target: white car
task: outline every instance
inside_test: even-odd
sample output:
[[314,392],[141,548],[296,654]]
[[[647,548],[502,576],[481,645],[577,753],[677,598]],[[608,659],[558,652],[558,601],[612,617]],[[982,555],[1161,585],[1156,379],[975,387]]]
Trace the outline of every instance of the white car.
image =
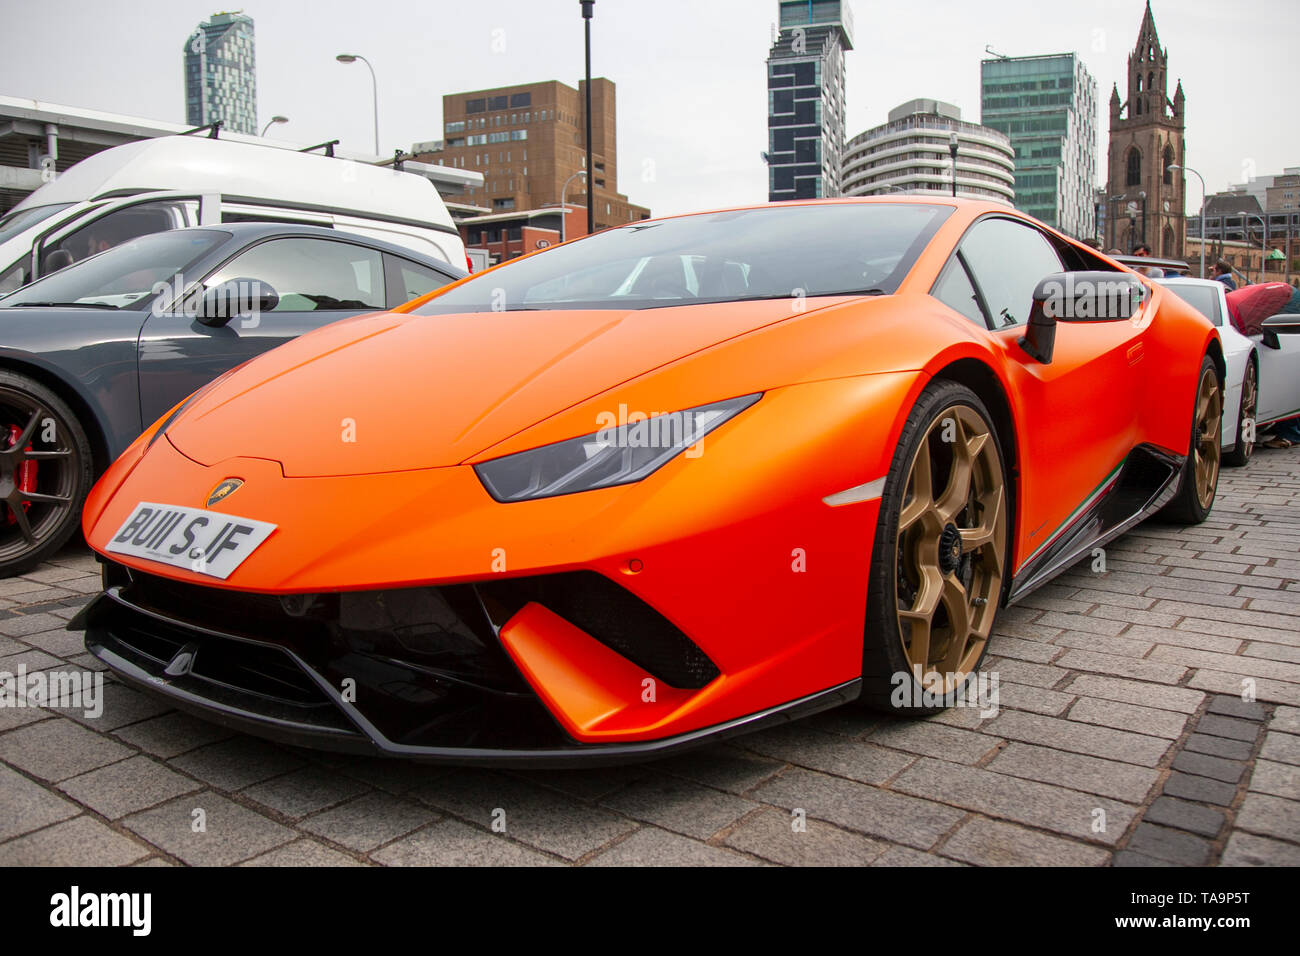
[[1244,336],[1231,324],[1226,300],[1226,287],[1218,280],[1172,277],[1153,280],[1169,289],[1206,316],[1218,327],[1224,351],[1226,370],[1225,395],[1222,424],[1222,447],[1224,464],[1243,467],[1249,460],[1255,445],[1255,433],[1264,423],[1286,416],[1279,414],[1268,419],[1263,410],[1286,404],[1286,393],[1300,391],[1300,378],[1295,374],[1300,368],[1293,355],[1291,362],[1292,373],[1289,379],[1264,353],[1275,352],[1261,343],[1262,336]]

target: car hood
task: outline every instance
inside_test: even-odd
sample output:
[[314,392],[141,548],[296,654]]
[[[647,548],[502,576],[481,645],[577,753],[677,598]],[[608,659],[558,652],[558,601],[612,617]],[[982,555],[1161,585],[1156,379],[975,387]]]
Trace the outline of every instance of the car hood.
[[[618,311],[519,311],[425,316],[382,313],[345,320],[299,338],[247,364],[198,397],[168,429],[167,437],[183,455],[208,466],[235,457],[277,460],[288,478],[377,473],[455,465],[552,415],[665,364],[743,334],[792,317],[791,299]],[[847,301],[838,297],[807,301],[802,312]]]

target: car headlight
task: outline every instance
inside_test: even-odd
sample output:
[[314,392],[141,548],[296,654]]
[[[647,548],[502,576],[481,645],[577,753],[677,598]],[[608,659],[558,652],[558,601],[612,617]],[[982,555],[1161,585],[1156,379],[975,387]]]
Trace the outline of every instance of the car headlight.
[[496,501],[511,502],[563,495],[636,482],[645,478],[680,453],[699,442],[705,436],[759,400],[761,392],[681,411],[648,416],[628,415],[624,406],[618,415],[607,413],[608,423],[595,433],[495,459],[474,466],[475,472]]

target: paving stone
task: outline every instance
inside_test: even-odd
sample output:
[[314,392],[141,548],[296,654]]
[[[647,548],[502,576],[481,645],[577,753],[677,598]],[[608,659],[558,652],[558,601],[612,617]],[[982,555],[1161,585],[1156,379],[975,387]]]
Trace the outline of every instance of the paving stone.
[[1152,642],[1120,636],[1112,637],[1090,633],[1066,631],[1054,638],[1053,644],[1063,648],[1072,648],[1125,657],[1142,658],[1155,646]]
[[48,719],[53,716],[51,711],[35,706],[6,706],[0,708],[0,733],[25,725]]
[[987,731],[1005,738],[1154,768],[1169,749],[1170,742],[1164,739],[1039,715],[1009,711],[1002,714],[987,726]]
[[15,675],[24,670],[29,673],[60,666],[63,662],[58,658],[39,650],[27,649],[14,654],[8,655],[0,659],[0,673]]
[[1213,839],[1218,836],[1225,822],[1225,817],[1222,811],[1201,806],[1197,804],[1166,795],[1157,798],[1144,814],[1145,821],[1195,833]]
[[[297,836],[293,831],[210,790],[206,790],[177,798],[160,806],[125,817],[123,824],[144,839],[190,865],[205,866],[225,866],[260,855],[275,847],[289,842]],[[206,829],[195,833],[196,810],[202,810]]]
[[1240,693],[1245,689],[1249,688],[1253,696],[1262,701],[1282,703],[1292,705],[1300,705],[1300,685],[1292,683],[1227,672],[1220,672],[1208,669],[1198,669],[1187,683],[1189,687],[1225,693]]
[[67,659],[85,652],[84,635],[80,632],[71,632],[62,627],[67,621],[52,614],[47,616],[56,622],[58,626],[35,633],[24,634],[22,639],[26,644],[59,658]]
[[1183,751],[1174,758],[1171,766],[1176,770],[1211,778],[1236,785],[1247,767],[1245,763],[1187,751]]
[[1029,661],[1034,663],[1047,664],[1062,653],[1059,647],[1046,642],[1030,640],[998,634],[991,643],[996,650],[997,656],[1001,658]]
[[798,723],[750,735],[738,741],[739,745],[769,757],[865,783],[882,784],[909,765],[915,757],[853,739],[847,739],[826,734],[810,734],[799,730]]
[[1141,803],[1159,778],[1160,771],[1069,752],[1013,741],[985,766],[988,770],[1111,797],[1131,803]]
[[1226,807],[1232,805],[1237,793],[1237,786],[1207,777],[1176,771],[1166,779],[1163,789],[1165,794],[1190,800]]
[[59,789],[108,819],[115,820],[132,813],[199,789],[201,785],[146,756],[135,756],[66,780],[59,785]]
[[1208,840],[1182,831],[1143,822],[1136,829],[1126,848],[1182,866],[1202,866],[1208,864],[1213,848]]
[[914,754],[938,757],[955,762],[973,764],[997,748],[1002,742],[999,738],[930,722],[926,720],[896,720],[879,727],[867,738],[869,742]]
[[1206,754],[1231,760],[1249,761],[1253,751],[1253,744],[1245,741],[1235,740],[1198,733],[1194,733],[1188,737],[1184,744],[1184,749],[1192,752]]
[[1243,832],[1234,832],[1229,838],[1220,861],[1220,866],[1273,866],[1300,867],[1300,846]]
[[1300,800],[1279,798],[1268,794],[1249,792],[1238,811],[1234,827],[1251,832],[1300,843]]
[[1174,867],[1174,863],[1131,850],[1125,849],[1116,853],[1113,858],[1112,865],[1116,867]]
[[[749,753],[738,748],[723,745],[692,752],[657,763],[657,769],[735,794],[742,794],[780,772],[784,766],[781,762]],[[610,791],[593,796],[596,800]]]
[[1055,612],[1047,612],[1035,622],[1047,626],[1058,627],[1067,632],[1085,632],[1097,635],[1114,636],[1124,630],[1125,623],[1083,614],[1070,614]]
[[122,866],[149,855],[152,851],[134,840],[116,832],[88,815],[82,815],[10,841],[0,845],[0,866],[30,867],[35,866],[87,867]]
[[1173,740],[1181,736],[1187,720],[1186,715],[1114,701],[1106,701],[1095,698],[1082,698],[1070,709],[1069,720],[1121,729]]
[[944,844],[940,851],[944,855],[980,866],[1101,866],[1110,860],[1110,853],[1106,850],[1034,831],[1013,824],[977,817],[963,824]]
[[874,867],[963,867],[969,865],[942,857],[932,853],[922,852],[902,846],[893,846],[871,864]]
[[169,712],[170,708],[168,704],[150,695],[144,694],[117,682],[103,684],[100,713],[88,715],[83,707],[50,707],[49,709],[98,732],[107,732]]
[[[594,802],[605,796],[653,774],[661,765],[657,761],[655,764],[591,768],[576,772],[569,770],[546,770],[510,771],[510,775],[524,781],[558,791],[583,801]],[[406,790],[407,796],[416,796],[438,786],[436,782],[428,785]],[[784,765],[772,761],[775,768],[773,772],[779,771]],[[720,771],[719,776],[725,778],[726,774]]]
[[310,839],[300,839],[239,864],[244,867],[259,866],[290,867],[354,867],[364,865],[347,855]]
[[791,815],[781,810],[766,809],[748,817],[727,835],[724,841],[729,846],[776,863],[794,866],[867,866],[885,851],[886,845],[858,834],[839,829],[816,820],[803,820],[804,830],[796,833]]
[[963,811],[928,800],[883,790],[840,778],[803,770],[792,770],[760,786],[753,794],[754,798],[780,807],[786,810],[804,809],[809,819],[820,819],[858,832],[927,850],[964,815]]
[[299,768],[303,762],[301,758],[262,740],[240,735],[170,759],[169,764],[221,790],[235,791]]
[[1256,701],[1247,702],[1236,697],[1231,697],[1223,695],[1213,695],[1207,705],[1207,713],[1218,714],[1253,721],[1263,721],[1268,715],[1263,705]]
[[1260,726],[1258,722],[1245,720],[1216,714],[1206,713],[1199,721],[1196,728],[1197,734],[1205,734],[1253,743],[1260,733]]
[[[1055,716],[1059,716],[1077,699],[1070,693],[1023,685],[1008,681],[999,681],[997,693],[997,703],[1000,708],[1005,707],[1010,709]],[[966,712],[974,712],[969,708],[962,708]]]
[[339,803],[365,792],[370,789],[360,782],[323,768],[311,766],[243,789],[243,795],[288,817],[297,818]]
[[425,806],[401,799],[383,792],[373,792],[341,805],[307,817],[298,823],[301,828],[331,841],[359,852],[367,853],[438,819],[438,815]]
[[1265,759],[1300,766],[1300,736],[1270,730],[1266,735],[1259,756]]
[[1199,708],[1206,695],[1199,691],[1178,687],[1170,687],[1139,681],[1081,673],[1063,690],[1084,697],[1093,697],[1190,714]]
[[[570,860],[575,860],[635,829],[636,824],[606,811],[582,805],[567,797],[518,778],[480,771],[466,770],[455,772],[439,779],[437,786],[419,794],[420,798],[438,808],[488,830],[494,822],[504,819],[505,833],[513,839]],[[717,813],[724,816],[732,811],[713,807],[706,800],[694,805],[701,814]]]
[[1009,682],[1045,688],[1052,688],[1068,675],[1059,663],[1052,665],[1038,664],[1020,660],[1008,660],[1000,658],[990,658],[983,668],[988,673],[998,675],[999,682]]
[[1270,731],[1289,733],[1295,735],[1300,735],[1300,708],[1283,706],[1276,709],[1268,726]]
[[[1162,662],[1151,659],[1136,659],[1084,650],[1070,650],[1055,663],[1059,666],[1073,670],[1093,672],[1161,684],[1177,684],[1186,673],[1188,667],[1175,663]],[[1162,649],[1158,646],[1152,653],[1153,655]]]
[[1300,767],[1276,762],[1264,759],[1258,759],[1252,769],[1248,785],[1250,791],[1260,792],[1292,800],[1300,800]]
[[17,616],[4,620],[0,620],[0,633],[12,637],[20,637],[37,634],[46,631],[57,630],[65,632],[66,621],[46,613],[36,613]]
[[29,724],[0,736],[0,759],[40,779],[57,782],[128,757],[133,751],[108,737],[94,733],[62,717]]
[[721,829],[729,826],[756,807],[751,801],[706,788],[691,782],[660,774],[637,782],[601,800],[602,805],[623,814],[697,839],[706,840]]
[[1259,678],[1267,678],[1292,683],[1300,683],[1300,665],[1235,655],[1227,655],[1168,645],[1159,645],[1151,653],[1149,661],[1167,662],[1171,664],[1231,672]]
[[656,828],[644,828],[587,861],[587,866],[652,867],[715,866],[751,866],[760,865],[759,861],[726,848],[716,847]]
[[76,805],[49,791],[7,766],[0,764],[0,842],[78,815],[82,811]]
[[172,711],[162,716],[126,726],[114,731],[114,736],[146,752],[165,759],[173,757],[218,741],[233,737],[232,732],[212,723],[178,711]]
[[[900,776],[893,784],[894,789],[915,795],[922,795],[987,815],[1052,830],[1075,838],[1112,844],[1120,838],[1134,815],[1132,807],[1110,799],[981,769],[966,767],[925,758]],[[1099,809],[1106,813],[1106,831],[1093,833],[1094,811]]]

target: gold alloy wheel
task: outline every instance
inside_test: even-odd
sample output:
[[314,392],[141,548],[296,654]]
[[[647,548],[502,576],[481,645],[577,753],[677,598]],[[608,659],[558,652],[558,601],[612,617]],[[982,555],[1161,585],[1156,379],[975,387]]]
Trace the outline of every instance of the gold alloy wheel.
[[925,688],[945,695],[963,683],[983,652],[999,602],[1006,560],[1006,490],[997,442],[982,417],[969,405],[959,404],[950,407],[929,424],[910,466],[898,527],[896,589],[900,638],[911,672]]
[[1202,509],[1209,509],[1215,496],[1220,462],[1221,419],[1222,407],[1221,395],[1216,374],[1212,368],[1205,368],[1199,385],[1196,405],[1194,439],[1194,470],[1197,498]]

